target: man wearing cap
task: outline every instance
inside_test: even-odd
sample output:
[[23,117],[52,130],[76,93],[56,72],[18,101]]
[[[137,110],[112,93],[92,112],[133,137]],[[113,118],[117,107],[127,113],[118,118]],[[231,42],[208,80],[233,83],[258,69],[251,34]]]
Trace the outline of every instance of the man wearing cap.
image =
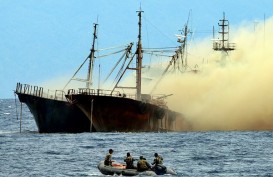
[[106,156],[104,161],[104,165],[111,166],[112,166],[112,156],[113,150],[111,149],[109,149],[109,152]]
[[151,166],[146,160],[143,156],[140,156],[139,160],[137,164],[137,170],[141,172],[145,171],[151,168]]

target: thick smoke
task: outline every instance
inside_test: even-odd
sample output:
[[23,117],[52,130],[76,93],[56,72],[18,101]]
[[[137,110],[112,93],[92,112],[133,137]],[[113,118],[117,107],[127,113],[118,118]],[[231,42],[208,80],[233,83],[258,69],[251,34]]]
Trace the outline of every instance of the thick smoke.
[[[174,94],[167,99],[169,108],[183,114],[187,122],[191,123],[193,131],[220,130],[273,130],[273,49],[272,45],[273,37],[273,19],[269,19],[264,23],[262,20],[253,30],[253,23],[245,24],[236,30],[231,31],[230,36],[230,42],[236,43],[236,50],[229,53],[228,57],[222,61],[222,52],[212,51],[212,42],[210,38],[189,47],[188,58],[192,69],[197,63],[201,72],[195,73],[191,72],[168,75],[159,84],[155,93],[159,93]],[[149,93],[153,84],[148,84],[143,80],[143,91]],[[54,80],[54,82],[47,82],[46,85],[52,85],[56,89],[56,85],[66,85],[60,81]],[[127,82],[134,86],[134,78],[128,78]],[[177,128],[182,130],[183,122],[177,122]]]
[[158,88],[157,92],[166,93],[172,93],[175,95],[168,98],[168,106],[175,111],[181,112],[192,125],[194,131],[219,130],[273,130],[273,49],[272,45],[273,37],[273,19],[269,19],[265,23],[261,21],[254,31],[252,22],[250,25],[243,24],[250,27],[239,27],[237,31],[232,31],[230,42],[236,43],[236,50],[229,53],[228,57],[223,61],[221,56],[221,52],[212,51],[212,43],[209,39],[189,51],[189,60],[194,61],[199,65],[200,72],[196,74],[192,73],[188,73],[169,75],[164,78]]

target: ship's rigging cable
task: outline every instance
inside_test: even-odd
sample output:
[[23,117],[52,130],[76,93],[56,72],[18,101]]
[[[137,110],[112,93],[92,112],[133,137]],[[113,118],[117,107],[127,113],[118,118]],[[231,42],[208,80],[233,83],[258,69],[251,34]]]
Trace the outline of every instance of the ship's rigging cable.
[[[64,85],[63,92],[67,86],[68,85],[69,85],[72,80],[85,81],[87,80],[85,79],[75,79],[75,77],[84,65],[89,58],[91,57],[91,52],[88,56],[76,71],[74,74],[65,86]],[[95,57],[97,58],[101,58],[109,56],[115,54],[119,53],[127,49],[122,49],[124,50],[121,50],[114,52],[99,56]],[[112,48],[108,48],[108,49],[112,49],[117,47],[110,47]],[[95,50],[98,51],[102,51],[100,50]]]
[[165,47],[161,48],[145,48],[143,49],[143,53],[144,53],[151,56],[152,59],[152,56],[161,57],[167,57],[169,58],[173,56],[171,55],[167,55],[167,53],[172,53],[174,52],[179,48],[175,47]]
[[159,79],[152,89],[150,93],[151,95],[157,87],[159,83],[163,78],[169,69],[169,68],[175,61],[175,55],[174,55],[169,63],[169,64],[162,74],[161,75],[160,79]]
[[118,78],[119,76],[120,78],[124,69],[124,67],[128,58],[132,57],[132,54],[131,49],[133,45],[133,43],[130,43],[130,46],[129,44],[124,54],[125,56],[124,62],[123,62],[117,75],[115,79],[115,82]]
[[124,67],[128,58],[129,58],[130,53],[131,55],[131,50],[133,43],[130,43],[127,47],[124,53],[120,58],[116,64],[112,69],[108,76],[107,77],[104,82],[105,83],[113,72],[117,67],[123,58],[125,57],[125,58],[120,68],[118,73],[117,74],[117,75],[114,80],[114,82],[117,81],[118,77],[120,77],[122,74],[123,69],[124,71]]
[[147,19],[146,17],[145,19],[145,14],[143,13],[144,18],[145,22],[145,25],[147,37],[147,41],[148,45],[147,45],[149,48],[149,35],[147,25],[148,27],[147,22],[146,18]]
[[159,56],[172,57],[172,56],[162,54],[165,53],[173,53],[178,50],[178,47],[164,47],[162,48],[145,48],[143,49],[143,53],[151,55]]
[[145,19],[145,15],[144,18],[150,25],[151,23],[151,27],[152,26],[164,36],[173,43],[173,40],[171,39],[166,35],[162,32],[153,24],[146,18]]
[[[160,78],[152,89],[150,93],[152,94],[156,88],[159,83],[163,78],[168,71],[170,67],[170,66],[174,64],[174,68],[173,68],[175,71],[175,65],[177,61],[179,62],[179,58],[181,58],[182,65],[182,69],[183,68],[187,69],[185,68],[189,67],[187,63],[187,55],[185,58],[185,65],[183,59],[186,52],[187,54],[187,46],[186,44],[187,40],[187,36],[189,32],[188,29],[188,24],[189,18],[188,16],[188,20],[185,26],[184,32],[183,30],[182,30],[185,34],[185,35],[184,39],[180,39],[177,41],[181,43],[181,46],[176,50],[174,55],[172,57],[171,62],[170,60],[169,64],[162,74]],[[180,70],[179,64],[178,62],[177,70],[178,68],[178,71],[183,72],[181,68]]]
[[104,82],[105,83],[111,75],[118,65],[125,55],[127,53],[124,53],[116,63],[115,65],[105,79]]
[[121,45],[119,46],[115,46],[107,48],[99,49],[95,50],[98,51],[110,50],[114,49],[119,48],[127,48],[127,45]]
[[71,78],[65,86],[64,85],[63,91],[64,91],[68,84],[73,80],[76,75],[80,70],[86,62],[90,57],[91,52],[89,55],[85,60],[80,66]]
[[158,48],[143,48],[143,50],[157,49],[178,49],[178,47],[162,47]]
[[123,49],[118,51],[110,53],[103,55],[95,57],[97,58],[101,58],[109,56],[115,54],[119,53],[124,51],[126,49]]
[[[147,46],[149,47],[150,46],[149,35],[148,31],[148,27],[147,23],[146,18],[144,18],[146,31],[147,37]],[[150,55],[149,60],[149,65],[151,65],[151,61],[152,55]],[[143,15],[145,16],[144,12]],[[143,51],[143,48],[142,49]]]
[[165,52],[166,53],[173,53],[176,51],[174,50],[145,50],[142,52],[147,53],[151,52],[155,53],[156,52],[161,53]]
[[152,52],[145,52],[146,54],[151,55],[157,56],[168,57],[173,57],[170,55],[166,55],[158,53]]
[[[126,69],[124,70],[123,71],[120,77],[116,83],[114,87],[111,92],[111,95],[113,93],[116,88],[117,88],[120,81],[126,71]],[[133,60],[134,56],[135,58],[136,53],[136,51],[130,58],[130,60],[127,65],[126,67],[128,70],[129,66]]]
[[125,65],[127,58],[125,58],[119,70],[119,71],[116,76],[114,80],[114,82],[118,80],[118,79],[121,75]]

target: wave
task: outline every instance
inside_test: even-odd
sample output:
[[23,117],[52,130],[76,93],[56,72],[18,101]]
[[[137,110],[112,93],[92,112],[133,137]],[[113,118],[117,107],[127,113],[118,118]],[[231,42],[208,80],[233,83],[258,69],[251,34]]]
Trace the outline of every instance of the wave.
[[0,130],[0,135],[5,134],[10,134],[19,133],[19,131],[3,130]]

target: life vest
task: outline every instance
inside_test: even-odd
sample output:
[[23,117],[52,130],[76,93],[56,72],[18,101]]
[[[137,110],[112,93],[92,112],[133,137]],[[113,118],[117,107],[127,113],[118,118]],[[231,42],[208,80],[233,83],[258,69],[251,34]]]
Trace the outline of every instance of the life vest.
[[147,161],[142,159],[143,160],[139,160],[138,163],[137,167],[138,165],[138,171],[144,171],[149,169],[147,165]]
[[111,159],[112,155],[109,153],[108,153],[105,158],[104,163],[104,165],[112,165],[112,160]]
[[127,165],[129,165],[133,164],[133,158],[130,156],[126,158],[125,161]]
[[134,160],[132,156],[127,157],[124,161],[126,162],[126,168],[134,168],[133,163]]
[[163,164],[163,158],[161,156],[157,156],[154,160],[154,164],[158,165],[159,164]]

